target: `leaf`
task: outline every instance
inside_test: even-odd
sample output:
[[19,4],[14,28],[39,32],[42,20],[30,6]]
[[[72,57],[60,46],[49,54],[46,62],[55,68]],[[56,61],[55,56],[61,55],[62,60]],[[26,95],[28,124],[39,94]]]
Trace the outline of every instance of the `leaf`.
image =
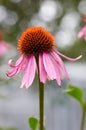
[[77,100],[83,108],[84,103],[83,94],[83,90],[82,89],[78,87],[73,85],[69,85],[67,89],[63,91],[65,92],[63,93],[67,93],[70,97],[71,96]]
[[31,129],[32,130],[36,130],[39,122],[38,119],[34,118],[36,117],[31,117],[28,119],[28,123]]

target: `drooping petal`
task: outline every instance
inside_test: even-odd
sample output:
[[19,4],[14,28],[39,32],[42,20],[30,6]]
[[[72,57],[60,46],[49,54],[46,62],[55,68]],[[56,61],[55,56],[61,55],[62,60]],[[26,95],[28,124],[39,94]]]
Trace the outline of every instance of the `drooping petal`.
[[26,56],[22,55],[21,55],[19,59],[17,60],[15,65],[13,64],[12,63],[12,59],[9,60],[8,63],[10,67],[15,67],[19,65],[19,63],[20,65],[23,60],[24,59],[26,59],[24,57]]
[[78,60],[82,58],[82,55],[79,56],[75,58],[71,58],[64,55],[58,51],[53,50],[54,54],[55,54],[55,53],[68,60],[73,62]]
[[17,72],[17,68],[13,69],[12,69],[7,72],[7,76],[10,77],[14,76],[14,74],[15,76]]
[[36,70],[36,63],[34,55],[32,55],[28,57],[28,63],[26,68],[24,74],[22,81],[21,88],[25,85],[26,88],[28,88],[32,83],[34,79]]
[[56,64],[56,62],[53,58],[52,56],[51,59],[53,63],[55,69],[56,75],[56,80],[58,85],[61,86],[61,84],[62,74],[59,66],[57,62]]
[[48,77],[52,80],[56,79],[56,74],[54,66],[49,53],[43,53],[43,61],[44,67],[47,73]]
[[14,66],[11,62],[13,61],[11,59],[8,64],[9,64],[9,65],[12,69],[7,72],[7,76],[12,77],[10,76],[17,75],[22,69],[23,71],[23,67],[25,63],[26,57],[22,56],[17,60],[17,61],[15,65]]
[[40,81],[43,83],[45,83],[47,78],[47,74],[44,67],[43,60],[43,54],[39,54],[39,69],[40,77]]
[[59,56],[55,51],[52,51],[51,53],[56,61],[57,61],[60,66],[63,70],[67,78],[69,79],[69,75],[63,62]]

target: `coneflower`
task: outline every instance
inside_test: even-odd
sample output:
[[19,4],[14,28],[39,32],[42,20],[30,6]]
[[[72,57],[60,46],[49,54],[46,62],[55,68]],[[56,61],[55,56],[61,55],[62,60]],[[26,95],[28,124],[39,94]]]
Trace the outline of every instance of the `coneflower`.
[[[55,45],[56,47],[54,36],[53,38],[52,34],[43,28],[41,27],[33,27],[25,30],[20,37],[20,39],[18,41],[18,49],[21,54],[20,58],[17,60],[15,65],[12,64],[12,60],[9,60],[9,65],[12,69],[7,72],[7,75],[10,77],[17,74],[22,70],[24,71],[24,74],[21,85],[21,88],[25,86],[27,88],[31,85],[33,81],[35,76],[35,73],[38,69],[38,65],[39,67],[39,74],[40,82],[45,83],[47,79],[50,80],[56,80],[59,86],[61,85],[61,80],[63,80],[63,76],[62,71],[63,70],[68,80],[69,78],[69,76],[66,69],[64,64],[60,57],[60,56],[70,61],[75,61],[81,58],[81,55],[78,57],[74,59],[68,57],[60,53],[59,51],[55,50]],[[38,62],[37,60],[38,58]]]
[[66,59],[71,61],[75,61],[81,58],[81,55],[78,57],[74,59],[68,57],[62,54],[58,51],[55,50],[55,46],[56,46],[54,38],[51,33],[50,33],[43,28],[41,27],[31,27],[33,28],[29,28],[22,33],[18,42],[18,49],[21,55],[19,59],[17,60],[15,65],[12,64],[12,60],[9,61],[9,65],[12,69],[8,71],[7,75],[10,77],[17,74],[22,70],[24,71],[24,74],[21,85],[21,88],[24,87],[28,88],[32,83],[34,79],[36,71],[37,73],[38,71],[39,87],[39,113],[40,117],[39,121],[40,125],[39,126],[39,130],[44,130],[44,93],[44,85],[47,79],[50,80],[56,80],[58,85],[61,86],[61,80],[63,80],[63,76],[62,71],[63,70],[67,78],[69,79],[69,76],[66,69],[64,64],[60,57],[61,56]]
[[0,31],[0,56],[4,56],[8,51],[11,47],[11,45],[7,43],[7,42],[3,40],[3,35]]

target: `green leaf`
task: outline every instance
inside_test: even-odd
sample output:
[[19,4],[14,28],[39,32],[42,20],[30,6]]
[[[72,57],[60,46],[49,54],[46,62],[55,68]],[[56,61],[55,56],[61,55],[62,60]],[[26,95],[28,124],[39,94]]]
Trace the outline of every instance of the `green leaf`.
[[64,89],[64,93],[66,93],[70,96],[71,96],[77,100],[83,108],[84,103],[83,94],[83,90],[80,88],[76,86],[72,85],[68,85],[68,87],[65,91]]
[[31,117],[28,119],[28,123],[31,129],[32,130],[36,130],[39,122],[38,119],[34,118],[36,117]]

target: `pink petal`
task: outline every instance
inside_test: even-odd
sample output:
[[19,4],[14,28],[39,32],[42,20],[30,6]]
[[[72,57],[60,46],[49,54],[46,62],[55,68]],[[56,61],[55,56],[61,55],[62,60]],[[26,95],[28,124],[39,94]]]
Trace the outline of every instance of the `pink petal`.
[[84,36],[84,34],[82,30],[78,33],[78,38],[80,38]]
[[58,63],[65,73],[67,78],[69,79],[69,75],[63,62],[56,52],[55,51],[52,51],[51,55],[52,54],[54,58]]
[[59,75],[61,80],[65,79],[64,78],[61,71],[61,68],[57,62],[55,60],[56,64],[55,62],[55,67]]
[[20,55],[22,56],[17,60],[15,65],[12,64],[12,59],[9,60],[8,63],[10,67],[15,67],[19,65],[19,63],[20,65],[23,60],[24,58],[25,60],[25,56],[24,55]]
[[14,75],[16,75],[17,71],[17,67],[16,69],[9,70],[7,73],[7,76],[10,77]]
[[53,58],[51,57],[55,70],[56,74],[56,80],[58,85],[61,86],[61,84],[62,74],[59,66]]
[[21,88],[25,85],[27,89],[30,85],[31,85],[34,79],[35,75],[36,67],[36,63],[34,55],[33,55],[29,57],[28,56],[28,61],[27,68],[25,70],[24,75],[22,81]]
[[17,61],[15,65],[14,66],[11,62],[13,61],[11,60],[10,59],[9,64],[12,69],[7,72],[7,76],[12,77],[10,76],[17,75],[22,69],[23,71],[23,67],[25,63],[26,57],[22,56],[17,60]]
[[40,54],[39,57],[39,69],[40,77],[40,81],[43,83],[45,83],[47,78],[47,74],[44,67],[43,60],[43,54]]
[[78,60],[82,58],[82,55],[79,56],[75,58],[71,58],[64,55],[58,51],[54,51],[56,50],[52,51],[59,55],[68,60],[73,62]]
[[49,53],[43,53],[43,59],[44,67],[46,71],[48,76],[51,80],[56,79],[56,74],[54,66]]
[[86,24],[79,33],[78,36],[79,38],[84,37],[86,36]]

